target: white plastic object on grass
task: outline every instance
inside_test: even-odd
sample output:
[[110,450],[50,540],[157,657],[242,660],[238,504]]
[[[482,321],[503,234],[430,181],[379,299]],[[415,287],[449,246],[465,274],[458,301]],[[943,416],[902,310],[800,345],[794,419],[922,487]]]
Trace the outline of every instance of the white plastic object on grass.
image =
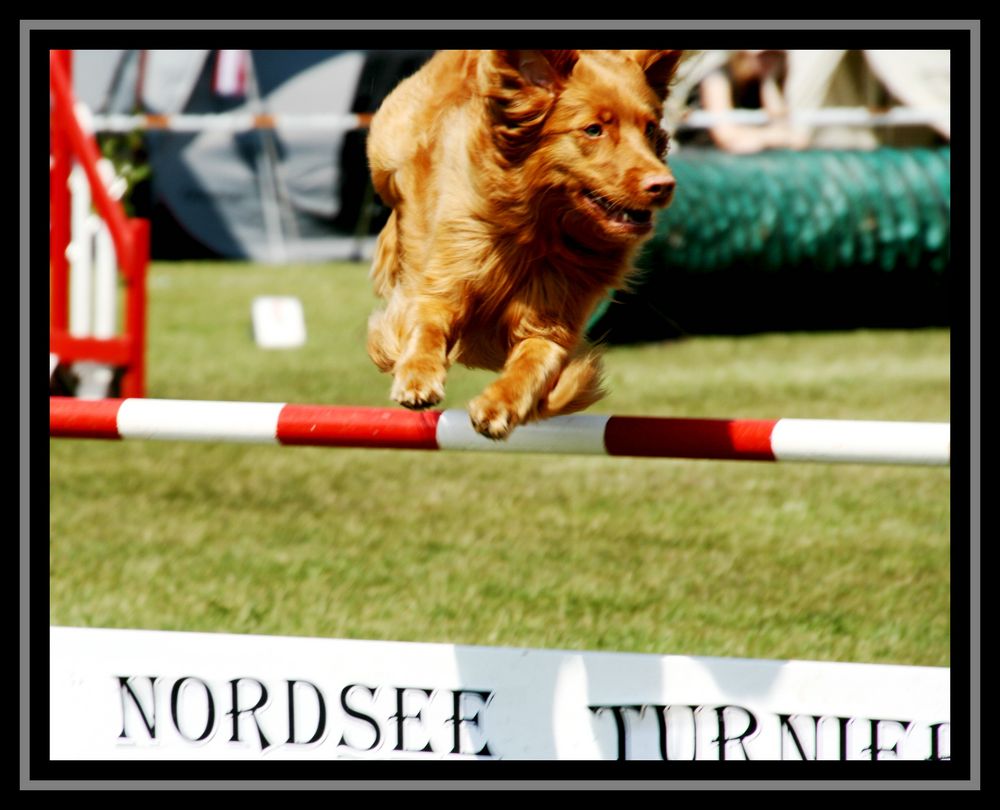
[[252,305],[252,322],[254,339],[259,347],[267,349],[284,349],[300,347],[306,343],[306,331],[303,307],[299,298],[288,296],[259,296],[254,299]]

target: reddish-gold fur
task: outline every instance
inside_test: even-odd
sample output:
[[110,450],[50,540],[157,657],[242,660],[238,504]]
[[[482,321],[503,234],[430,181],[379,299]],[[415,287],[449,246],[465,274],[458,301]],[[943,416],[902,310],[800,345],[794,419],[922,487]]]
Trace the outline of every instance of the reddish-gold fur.
[[659,127],[667,87],[681,52],[677,51],[443,51],[391,93],[373,119],[367,148],[374,188],[393,212],[380,236],[372,271],[375,290],[387,303],[369,319],[368,351],[378,368],[394,375],[391,397],[408,408],[430,407],[442,400],[447,369],[455,362],[502,372],[469,406],[474,428],[490,438],[505,438],[518,423],[584,409],[602,396],[600,357],[586,345],[583,333],[592,310],[610,288],[620,286],[630,268],[630,255],[650,231],[646,211],[668,204],[674,182],[662,159],[667,140]]

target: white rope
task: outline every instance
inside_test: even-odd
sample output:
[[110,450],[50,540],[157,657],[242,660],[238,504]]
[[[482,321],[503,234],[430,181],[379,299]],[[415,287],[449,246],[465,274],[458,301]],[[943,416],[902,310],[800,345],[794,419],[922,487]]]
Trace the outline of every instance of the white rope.
[[114,114],[93,116],[92,122],[96,131],[122,133],[137,130],[161,130],[192,133],[209,131],[220,132],[239,132],[261,129],[279,128],[283,130],[314,131],[328,131],[332,132],[356,129],[362,126],[365,118],[354,114],[282,114],[256,115],[248,113],[218,114],[134,115]]
[[[172,115],[154,115],[92,114],[90,122],[95,131],[124,133],[136,130],[161,130],[173,132],[240,132],[258,129],[279,129],[286,131],[336,132],[364,128],[369,116],[353,114],[280,114],[256,115],[249,113],[202,114],[184,113]],[[925,109],[900,107],[877,111],[861,107],[841,107],[791,111],[785,121],[792,124],[817,127],[832,126],[884,127],[897,126],[929,126],[950,120],[950,108]],[[719,113],[692,109],[678,124],[677,129],[704,129],[723,123],[762,125],[776,121],[763,110],[738,109]]]
[[907,126],[930,126],[950,120],[950,109],[922,109],[898,107],[883,111],[872,111],[865,108],[849,108],[845,107],[790,111],[787,117],[781,119],[770,116],[766,111],[738,109],[725,112],[714,112],[695,110],[687,114],[678,125],[677,129],[703,129],[726,123],[749,125],[765,125],[779,120],[790,124],[815,127],[838,126],[876,127]]

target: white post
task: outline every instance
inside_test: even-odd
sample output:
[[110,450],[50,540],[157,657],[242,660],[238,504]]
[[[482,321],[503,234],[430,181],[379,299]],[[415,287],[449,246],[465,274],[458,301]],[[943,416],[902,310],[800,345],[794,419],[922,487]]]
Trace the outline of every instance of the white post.
[[83,169],[75,163],[69,177],[71,200],[71,240],[66,252],[70,267],[70,293],[69,297],[70,319],[70,333],[76,337],[89,337],[92,332],[93,265],[90,220],[91,198],[88,181]]
[[99,221],[95,236],[94,313],[94,337],[109,339],[116,335],[117,291],[116,256],[110,230],[103,221]]

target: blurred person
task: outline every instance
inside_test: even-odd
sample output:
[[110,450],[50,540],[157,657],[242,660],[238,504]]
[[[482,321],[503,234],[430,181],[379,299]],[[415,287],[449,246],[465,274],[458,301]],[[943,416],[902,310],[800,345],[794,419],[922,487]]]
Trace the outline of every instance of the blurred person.
[[769,149],[801,149],[807,147],[809,139],[806,134],[791,127],[786,120],[788,109],[784,95],[784,85],[787,74],[787,55],[785,51],[765,50],[739,50],[731,52],[727,61],[704,77],[694,91],[691,106],[712,113],[726,114],[736,109],[754,109],[766,111],[771,120],[764,125],[750,125],[733,122],[721,122],[707,129],[707,136],[686,138],[688,143],[711,143],[729,152],[740,154],[750,154]]

